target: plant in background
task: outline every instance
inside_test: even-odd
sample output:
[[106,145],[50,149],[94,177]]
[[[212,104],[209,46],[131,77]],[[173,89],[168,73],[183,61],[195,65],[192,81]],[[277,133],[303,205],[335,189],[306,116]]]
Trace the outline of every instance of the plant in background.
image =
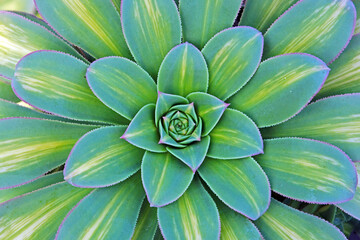
[[[360,35],[353,35],[357,16],[351,0],[277,0],[273,1],[247,0],[238,26],[232,26],[242,4],[242,0],[180,0],[178,4],[171,0],[125,0],[121,1],[85,0],[35,0],[39,12],[45,21],[32,16],[4,11],[0,13],[0,71],[4,85],[10,84],[17,97],[34,108],[30,109],[5,100],[0,100],[0,193],[0,239],[151,239],[155,238],[186,239],[347,239],[332,223],[288,206],[299,202],[312,203],[316,206],[334,204],[330,219],[334,219],[338,207],[359,220],[360,192],[358,188],[358,174],[353,162],[360,161]],[[7,87],[1,96],[11,96]],[[313,98],[321,100],[309,104]]]

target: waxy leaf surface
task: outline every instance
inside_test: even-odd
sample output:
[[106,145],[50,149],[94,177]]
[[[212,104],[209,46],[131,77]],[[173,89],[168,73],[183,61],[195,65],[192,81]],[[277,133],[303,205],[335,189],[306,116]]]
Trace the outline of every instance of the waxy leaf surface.
[[155,117],[156,126],[157,126],[160,119],[164,114],[168,112],[173,105],[180,105],[187,104],[190,102],[185,98],[180,96],[158,92],[158,96],[156,104]]
[[141,208],[139,216],[137,220],[136,226],[133,234],[131,238],[133,240],[154,240],[154,236],[158,226],[157,217],[157,208],[151,207],[150,207],[149,203],[145,200]]

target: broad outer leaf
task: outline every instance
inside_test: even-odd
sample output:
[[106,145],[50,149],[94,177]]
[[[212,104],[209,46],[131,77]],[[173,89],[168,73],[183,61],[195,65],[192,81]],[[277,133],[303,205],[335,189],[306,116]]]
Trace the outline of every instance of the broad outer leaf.
[[165,207],[158,208],[158,216],[160,228],[165,239],[183,240],[184,239],[209,240],[217,240],[220,236],[220,220],[218,211],[214,202],[210,196],[202,186],[199,179],[197,177],[192,183],[188,189],[182,196],[182,197],[175,202]]
[[88,65],[72,56],[63,53],[50,51],[38,51],[25,56],[17,65],[15,71],[15,76],[12,82],[12,86],[17,95],[23,100],[39,109],[65,117],[78,120],[107,122],[108,123],[127,123],[127,121],[107,107],[92,93],[85,79],[85,75]]
[[202,119],[203,125],[202,136],[208,135],[218,122],[223,114],[225,110],[229,105],[221,100],[209,94],[199,92],[195,92],[188,95],[187,98],[190,102],[193,102],[198,115]]
[[326,98],[311,104],[307,107],[298,115],[283,124],[270,128],[266,128],[262,133],[264,138],[283,137],[301,137],[310,138],[330,143],[340,148],[348,154],[353,161],[360,161],[360,94],[347,94]]
[[207,156],[214,158],[225,159],[234,159],[239,158],[246,157],[258,154],[263,152],[263,144],[262,139],[260,133],[258,129],[251,119],[244,114],[236,110],[232,109],[226,109],[218,124],[216,126],[210,133],[211,141],[209,151]]
[[0,205],[0,223],[2,227],[0,230],[0,239],[54,239],[58,227],[66,215],[76,203],[88,194],[92,190],[90,189],[76,188],[65,182],[62,182],[39,190],[9,201]]
[[200,49],[205,45],[208,40],[221,30],[232,26],[240,8],[242,0],[181,0],[179,5],[182,23],[184,38],[184,40],[192,43]]
[[36,190],[56,183],[63,181],[63,173],[61,172],[57,172],[52,174],[46,175],[43,177],[39,178],[34,181],[24,185],[12,188],[0,190],[0,203],[2,203],[16,197]]
[[346,237],[336,227],[324,220],[314,216],[294,209],[273,199],[272,200],[269,209],[254,223],[259,229],[265,239],[270,240],[288,239],[305,240],[313,239],[320,240],[326,239],[327,240],[346,240]]
[[133,234],[131,238],[133,240],[153,240],[156,231],[158,226],[157,219],[157,208],[152,207],[151,208],[149,204],[145,199],[141,208],[139,216],[137,220],[136,226]]
[[160,139],[159,132],[154,123],[155,105],[153,104],[149,104],[140,109],[140,110],[135,116],[129,125],[125,132],[121,137],[130,143],[135,146],[149,151],[156,152],[165,152],[166,150],[164,146],[158,143]]
[[121,126],[114,126],[110,127],[105,127],[97,129],[86,134],[79,140],[73,148],[66,162],[64,172],[65,180],[74,186],[87,187],[103,187],[115,184],[126,179],[140,169],[141,161],[144,151],[130,144],[123,139],[120,139],[126,128]]
[[81,136],[95,127],[91,126],[72,124],[55,121],[35,119],[15,118],[6,119],[0,120],[0,188],[6,188],[13,187],[24,184],[38,177],[56,167],[64,163],[65,159],[69,154],[72,147]]
[[352,36],[353,32],[356,14],[354,4],[349,0],[319,0],[315,1],[311,0],[304,0],[298,2],[295,6],[281,16],[267,31],[264,36],[265,41],[264,56],[265,59],[271,57],[287,53],[303,52],[315,55],[327,63],[336,58],[346,45]]
[[180,18],[177,7],[173,1],[169,0],[122,0],[121,14],[123,29],[127,43],[137,63],[141,66],[155,79],[157,75],[160,65],[167,53],[175,46],[181,43],[181,27]]
[[0,11],[0,34],[1,44],[0,53],[1,57],[0,66],[0,75],[4,76],[9,79],[13,78],[14,69],[16,64],[22,57],[31,52],[43,49],[56,50],[69,53],[79,57],[81,56],[72,48],[63,41],[47,30],[43,27],[17,14],[8,12]]
[[109,107],[123,116],[128,119],[131,120],[142,107],[147,104],[156,102],[157,93],[156,89],[156,85],[152,78],[140,67],[136,64],[128,59],[116,57],[106,57],[98,60],[92,63],[88,69],[86,76],[90,87],[98,98]]
[[12,89],[9,80],[1,77],[0,77],[0,99],[3,100],[1,99],[7,100],[13,102],[18,102],[20,101],[15,94]]
[[288,119],[300,111],[313,97],[320,89],[324,83],[330,70],[323,61],[310,55],[300,54],[289,54],[287,55],[278,56],[262,62],[256,73],[249,83],[229,100],[232,107],[243,112],[253,119],[259,127],[264,127],[278,124]]
[[186,98],[176,95],[168,94],[160,92],[158,92],[158,96],[156,104],[155,117],[155,122],[157,127],[159,121],[162,116],[168,112],[173,105],[177,105],[188,104],[189,102]]
[[340,208],[347,213],[357,219],[360,220],[360,180],[359,182],[360,176],[360,162],[355,162],[357,163],[354,163],[357,169],[358,184],[357,185],[356,192],[354,198],[349,201],[339,204],[335,205]]
[[264,154],[256,156],[256,159],[266,173],[269,178],[272,190],[293,199],[314,203],[322,204],[337,203],[347,201],[353,197],[355,193],[357,181],[357,176],[353,164],[347,155],[340,150],[328,144],[312,140],[292,138],[278,138],[280,139],[264,140]]
[[130,51],[128,50],[121,28],[120,16],[110,0],[106,1],[100,0],[35,0],[37,7],[37,9],[41,15],[61,36],[90,53],[93,57],[98,58],[109,56],[116,56],[131,57]]
[[345,50],[338,59],[337,59],[331,64],[329,66],[331,70],[329,75],[324,85],[316,96],[318,98],[339,94],[360,92],[360,34],[354,36]]
[[233,210],[240,213],[253,220],[259,218],[268,208],[270,201],[270,195],[271,191],[268,179],[263,171],[253,158],[235,159],[223,161],[223,160],[206,158],[204,162],[199,169],[200,175],[218,197]]
[[245,8],[240,21],[240,25],[253,27],[264,33],[276,19],[290,7],[299,0],[248,0],[245,4]]
[[60,240],[65,239],[129,239],[133,233],[138,215],[144,198],[144,192],[141,186],[140,174],[137,174],[123,182],[111,187],[95,190],[79,202],[66,217],[59,228],[56,239]]
[[188,43],[184,43],[175,47],[167,54],[162,63],[159,70],[158,81],[158,90],[165,93],[179,95],[184,97],[193,92],[206,92],[208,87],[209,75],[206,63],[204,58],[200,51],[194,46]]
[[256,29],[249,27],[235,27],[223,31],[216,35],[207,43],[202,52],[208,64],[209,72],[209,93],[223,100],[225,100],[236,92],[247,83],[256,70],[260,62],[262,54],[264,42],[262,34]]
[[169,153],[157,153],[145,152],[141,168],[143,185],[147,195],[148,200],[151,206],[162,207],[177,200],[186,190],[189,186],[193,178],[194,174],[191,169]]

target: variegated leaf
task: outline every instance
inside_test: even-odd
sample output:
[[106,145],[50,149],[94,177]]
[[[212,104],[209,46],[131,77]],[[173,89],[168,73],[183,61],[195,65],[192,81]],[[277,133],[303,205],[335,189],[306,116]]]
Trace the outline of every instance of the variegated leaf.
[[78,203],[66,217],[60,226],[55,240],[70,239],[130,239],[135,227],[136,222],[144,197],[144,192],[141,186],[140,174],[136,174],[125,181],[114,186],[101,189],[96,189]]
[[[18,102],[21,100],[17,98],[17,97],[13,91],[11,86],[7,79],[0,77],[0,99],[3,100],[3,99],[6,100],[13,102]],[[1,111],[0,113],[1,115]]]
[[308,239],[317,240],[346,240],[346,237],[336,227],[322,219],[309,214],[303,213],[273,199],[272,198],[270,206],[266,213],[259,218],[255,223],[266,240],[287,240],[291,239],[302,240],[310,240]]
[[153,240],[156,231],[158,226],[157,219],[157,213],[156,208],[150,206],[147,200],[144,200],[143,204],[141,208],[140,212],[133,235],[132,234],[131,240]]
[[165,239],[183,240],[184,239],[209,240],[217,240],[220,236],[220,220],[218,211],[214,202],[210,196],[202,186],[199,179],[196,178],[184,194],[175,202],[164,207],[158,208],[158,216],[160,228]]
[[271,189],[270,188],[269,182],[264,172],[253,158],[236,159],[228,160],[223,160],[206,158],[204,162],[199,169],[200,175],[218,197],[227,205],[236,212],[240,213],[253,220],[257,219],[265,212],[269,205]]
[[120,138],[126,128],[121,126],[113,126],[111,127],[105,127],[97,129],[86,134],[79,140],[73,148],[67,160],[64,171],[65,180],[74,186],[87,187],[103,187],[115,184],[126,179],[140,169],[141,162],[144,152],[145,151],[132,145]]
[[209,75],[205,59],[199,50],[191,44],[185,43],[175,47],[167,54],[162,63],[159,70],[158,81],[158,90],[165,93],[179,95],[184,97],[193,92],[206,92],[208,85]]
[[356,15],[355,8],[351,0],[304,0],[299,2],[284,14],[268,29],[264,36],[265,43],[264,54],[265,59],[271,57],[287,53],[303,52],[315,55],[327,63],[334,59],[345,47],[352,36]]
[[242,0],[195,0],[181,0],[179,5],[184,37],[184,40],[192,43],[200,49],[206,44],[206,42],[218,32],[224,29],[232,26],[240,8]]
[[0,4],[0,9],[3,10],[21,11],[24,12],[33,12],[35,11],[35,7],[33,1],[31,0],[2,0]]
[[330,143],[340,148],[348,154],[353,161],[360,161],[360,94],[347,94],[326,98],[311,104],[307,107],[298,115],[284,123],[271,128],[265,128],[262,132],[264,138],[285,137],[301,137],[310,138]]
[[10,80],[13,76],[15,66],[20,59],[31,52],[43,49],[56,50],[69,53],[80,58],[80,55],[72,48],[60,39],[41,26],[17,14],[8,12],[0,11],[0,37],[1,41],[0,54],[2,56],[0,62],[0,75],[4,76]]
[[39,190],[15,199],[11,200],[0,205],[0,223],[2,227],[0,229],[0,239],[54,239],[58,227],[66,215],[76,204],[79,201],[89,193],[90,193],[91,189],[76,188],[65,182],[63,182]]
[[354,34],[359,34],[360,32],[360,0],[353,0],[353,2],[356,8],[357,17],[355,29]]
[[162,116],[168,112],[170,108],[174,105],[188,104],[189,102],[186,98],[176,95],[168,94],[160,92],[158,92],[158,96],[156,104],[155,117],[155,123],[157,127],[159,121]]
[[90,53],[93,57],[98,58],[109,56],[116,56],[131,57],[130,51],[128,50],[121,28],[120,16],[110,0],[106,1],[100,0],[35,0],[38,10],[42,17],[62,36],[69,41]]
[[186,190],[192,181],[194,174],[190,168],[189,168],[178,159],[173,156],[169,153],[157,153],[145,152],[141,168],[143,184],[149,201],[151,206],[161,207],[173,202],[179,198]]
[[112,2],[115,7],[120,14],[121,6],[121,1],[123,0],[112,0]]
[[123,116],[128,119],[131,120],[142,107],[147,104],[156,102],[157,93],[156,89],[156,85],[152,78],[140,67],[128,59],[116,57],[106,57],[98,60],[92,63],[88,69],[86,76],[90,87],[98,98],[109,107]]
[[255,72],[260,62],[262,54],[264,41],[261,33],[254,28],[246,27],[235,27],[223,31],[216,35],[207,43],[202,52],[208,64],[209,72],[209,93],[223,100],[225,100],[242,88]]
[[272,190],[293,199],[314,203],[322,204],[337,203],[347,201],[353,197],[355,193],[357,181],[357,176],[353,164],[347,155],[340,150],[328,144],[308,139],[286,138],[278,138],[280,139],[264,140],[264,154],[255,157],[258,162],[264,170],[269,178]]
[[267,32],[266,31],[275,20],[289,8],[299,0],[247,0],[245,4],[245,8],[240,21],[240,25],[253,27],[264,33]]
[[298,54],[290,54],[286,55],[278,56],[262,62],[256,73],[249,83],[229,100],[232,107],[243,112],[255,121],[258,127],[265,127],[278,124],[290,118],[300,111],[313,97],[320,89],[329,73],[329,69],[324,62],[317,58],[310,55]]
[[246,157],[258,154],[263,152],[263,145],[261,136],[259,131],[253,121],[244,114],[236,110],[232,109],[226,109],[218,124],[216,126],[210,133],[211,141],[209,150],[207,156],[214,158],[225,159],[234,159],[239,158]]
[[23,184],[32,180],[60,165],[63,164],[72,147],[80,136],[95,128],[92,126],[71,124],[55,121],[35,119],[13,118],[0,120],[0,189],[12,187]]
[[181,28],[180,17],[175,3],[171,0],[122,0],[122,15],[121,13],[124,34],[130,49],[137,63],[141,66],[155,79],[157,75],[160,65],[167,53],[175,46],[181,43]]

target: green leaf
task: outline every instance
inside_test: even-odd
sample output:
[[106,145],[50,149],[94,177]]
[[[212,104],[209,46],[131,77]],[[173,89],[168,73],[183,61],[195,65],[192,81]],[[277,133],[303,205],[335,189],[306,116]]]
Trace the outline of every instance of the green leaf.
[[235,159],[223,161],[223,160],[206,158],[204,162],[199,169],[200,175],[218,197],[233,210],[240,213],[253,220],[259,218],[267,209],[269,205],[271,189],[267,178],[264,172],[253,158]]
[[209,75],[205,59],[199,50],[191,44],[187,43],[184,43],[175,47],[167,54],[160,67],[158,78],[158,90],[165,93],[179,95],[184,97],[193,92],[206,92],[208,87]]
[[131,54],[127,47],[121,28],[120,16],[113,5],[111,1],[93,0],[87,0],[83,1],[77,0],[72,1],[64,0],[35,0],[40,15],[62,36],[69,41],[90,53],[93,57],[98,58],[109,56],[121,56],[131,58]]
[[184,41],[188,41],[192,43],[200,49],[204,46],[206,42],[218,32],[224,29],[232,26],[240,8],[242,0],[181,0],[179,5],[184,37]]
[[269,178],[272,190],[293,199],[314,203],[324,204],[344,202],[350,199],[354,196],[356,188],[357,178],[356,172],[352,163],[348,156],[340,150],[330,145],[325,143],[307,139],[287,138],[282,138],[278,139],[264,140],[264,154],[256,156],[256,159],[266,173]]
[[5,188],[14,187],[17,185],[21,185],[34,179],[56,167],[63,164],[75,142],[84,134],[95,128],[91,126],[71,124],[55,121],[35,119],[12,118],[0,120],[0,188]]
[[181,161],[174,157],[169,153],[157,153],[145,152],[141,168],[142,170],[142,179],[145,190],[151,206],[162,207],[177,200],[186,190],[192,181],[194,174],[191,169],[184,165]]
[[49,51],[39,51],[30,54],[23,58],[17,65],[15,71],[15,76],[12,82],[13,89],[23,100],[39,109],[72,119],[90,121],[97,121],[109,123],[125,123],[129,122],[105,106],[91,91],[85,79],[85,75],[88,65],[81,61],[69,55],[57,52]]
[[198,92],[188,94],[187,99],[191,102],[193,102],[198,115],[203,121],[203,125],[202,136],[208,135],[216,125],[225,111],[229,104],[228,104],[217,98],[209,94]]
[[[18,102],[20,101],[15,94],[12,89],[10,83],[7,79],[0,77],[0,99],[3,100],[1,99],[7,100],[13,102]],[[1,111],[0,113],[1,115]]]
[[140,110],[135,116],[129,125],[125,132],[121,137],[133,145],[140,148],[153,152],[165,152],[166,150],[164,146],[158,143],[160,139],[159,132],[155,125],[154,121],[155,105],[153,104],[149,104],[140,109]]
[[137,63],[141,66],[155,79],[157,75],[160,65],[167,53],[175,46],[181,43],[181,28],[180,17],[175,4],[172,0],[122,0],[122,21],[124,34],[128,45]]
[[66,239],[128,239],[131,237],[135,227],[137,218],[144,198],[144,192],[141,186],[140,174],[137,174],[125,181],[114,186],[101,189],[96,189],[78,203],[66,217],[60,226],[56,238],[57,240]]
[[201,184],[199,179],[197,177],[192,183],[187,190],[176,202],[164,207],[158,208],[158,219],[164,238],[167,239],[181,240],[185,239],[208,240],[215,240],[219,239],[220,233],[220,220],[218,211],[214,202]]
[[307,107],[298,115],[283,124],[270,128],[266,128],[262,133],[264,138],[285,137],[290,137],[288,136],[310,138],[330,143],[340,148],[348,154],[352,160],[356,162],[360,160],[360,105],[360,94],[347,94],[326,98],[311,104]]
[[232,109],[226,109],[218,124],[216,126],[210,133],[211,141],[210,147],[207,156],[214,158],[226,159],[230,159],[246,157],[258,154],[263,152],[263,146],[262,139],[260,133],[258,129],[251,119],[244,114],[236,110]]
[[1,31],[0,35],[1,41],[1,46],[0,54],[2,59],[0,63],[0,74],[5,77],[10,79],[13,77],[15,66],[20,59],[31,52],[43,49],[56,50],[68,53],[78,57],[81,57],[74,49],[43,27],[17,14],[3,11],[0,14],[0,25]]
[[313,97],[320,89],[325,81],[330,69],[321,60],[310,55],[298,54],[289,54],[275,57],[262,62],[256,73],[249,83],[229,100],[231,106],[243,112],[253,119],[259,127],[265,127],[278,124],[290,118],[301,110]]
[[311,0],[304,0],[299,2],[276,21],[267,31],[264,36],[265,43],[264,54],[265,59],[278,55],[289,53],[302,52],[314,55],[318,57],[327,63],[334,59],[343,49],[348,43],[353,33],[353,29],[356,15],[354,6],[350,0],[319,0],[315,1]]
[[189,103],[187,99],[183,97],[175,95],[158,92],[158,96],[156,104],[155,119],[155,123],[157,127],[159,121],[162,116],[168,112],[173,105],[183,104],[187,104]]
[[121,7],[121,1],[123,0],[112,0],[112,2],[118,12],[120,13]]
[[359,62],[360,56],[360,34],[354,36],[345,50],[338,59],[337,59],[331,64],[329,66],[331,69],[329,76],[326,81],[324,85],[316,96],[316,98],[320,98],[333,95],[349,93],[353,93],[360,92],[360,66]]
[[157,219],[157,213],[156,208],[150,207],[149,203],[145,200],[141,208],[139,217],[138,217],[136,226],[133,234],[131,238],[131,240],[153,240],[156,231],[158,226]]
[[34,181],[24,185],[12,188],[0,190],[0,203],[2,203],[16,197],[39,189],[59,182],[63,181],[63,174],[62,172],[59,172],[47,175],[43,177],[39,178]]
[[97,129],[86,134],[77,142],[67,160],[64,171],[65,180],[74,186],[87,187],[103,187],[115,184],[126,179],[140,169],[141,161],[144,151],[132,145],[120,138],[126,128],[121,126],[115,126],[111,127],[105,127]]
[[320,240],[326,239],[327,240],[346,240],[345,236],[336,227],[322,219],[319,218],[312,215],[301,212],[281,203],[272,198],[270,206],[266,213],[259,218],[255,223],[255,224],[259,229],[265,239],[270,240],[288,239],[305,240],[313,239]]
[[266,31],[274,21],[290,7],[299,0],[247,0],[245,6],[245,8],[240,21],[240,25],[253,27],[264,33],[267,32]]
[[33,12],[35,11],[35,7],[33,1],[31,0],[2,0],[0,4],[0,9],[3,10],[10,10],[28,12]]
[[216,35],[207,43],[202,52],[208,64],[209,72],[209,93],[223,100],[225,100],[242,88],[255,72],[260,62],[262,54],[264,41],[261,33],[255,29],[248,27],[236,27],[225,30]]
[[358,0],[354,0],[353,2],[356,8],[356,13],[357,17],[356,24],[354,32],[354,34],[359,34],[360,32],[360,1]]
[[140,109],[145,105],[151,103],[155,103],[157,96],[156,85],[152,78],[141,68],[136,64],[128,59],[116,57],[106,57],[98,60],[92,63],[89,68],[86,75],[89,85],[97,97],[109,107],[126,118],[131,120]]
[[335,205],[353,217],[359,220],[360,220],[360,180],[359,182],[360,176],[360,162],[357,162],[353,164],[355,164],[357,171],[358,183],[356,188],[356,192],[354,198],[349,201]]
[[63,182],[39,190],[12,200],[0,205],[0,221],[2,228],[0,228],[0,239],[54,239],[58,227],[66,215],[76,203],[88,194],[92,189],[88,189],[76,188],[65,182]]
[[200,142],[197,142],[187,146],[187,147],[183,148],[179,148],[167,147],[167,150],[173,155],[182,161],[191,168],[194,173],[197,170],[204,160],[210,145],[210,138],[211,137],[207,136],[203,138],[202,138]]

